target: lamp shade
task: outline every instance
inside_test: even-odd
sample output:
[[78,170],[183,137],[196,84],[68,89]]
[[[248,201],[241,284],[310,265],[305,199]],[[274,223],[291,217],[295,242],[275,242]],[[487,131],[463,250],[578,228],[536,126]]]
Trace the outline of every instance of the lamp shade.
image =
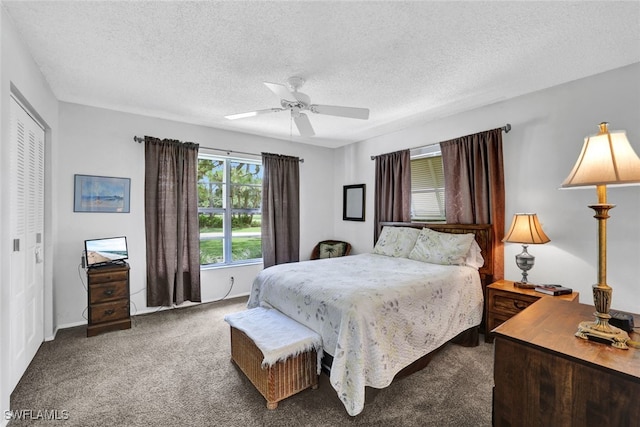
[[530,244],[543,244],[549,242],[550,240],[543,230],[535,213],[516,213],[513,218],[510,228],[503,242]]
[[624,131],[617,131],[609,132],[607,123],[600,123],[600,132],[586,138],[580,155],[571,172],[563,183],[562,187],[573,187],[640,183],[640,159],[634,151],[629,142]]

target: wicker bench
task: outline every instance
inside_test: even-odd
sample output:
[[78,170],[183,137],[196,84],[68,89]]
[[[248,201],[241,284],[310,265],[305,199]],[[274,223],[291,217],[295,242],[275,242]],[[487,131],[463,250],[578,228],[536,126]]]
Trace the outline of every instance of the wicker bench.
[[242,371],[267,401],[267,409],[276,409],[278,402],[307,388],[317,389],[320,370],[319,359],[322,355],[322,343],[319,335],[276,310],[259,307],[225,316],[225,321],[230,324],[231,346],[231,359]]

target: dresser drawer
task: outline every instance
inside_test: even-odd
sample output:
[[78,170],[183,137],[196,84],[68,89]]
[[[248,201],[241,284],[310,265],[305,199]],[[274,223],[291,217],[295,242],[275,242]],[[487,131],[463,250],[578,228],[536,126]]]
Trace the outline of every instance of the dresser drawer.
[[116,301],[90,305],[89,308],[89,323],[92,324],[130,318],[129,317],[129,299],[125,299]]
[[94,284],[90,284],[89,289],[89,303],[93,304],[115,300],[129,297],[128,292],[127,280],[122,281]]
[[488,317],[487,320],[487,331],[490,332],[497,327],[511,318],[513,316],[509,315],[491,312]]
[[488,310],[491,311],[501,313],[508,315],[515,315],[537,301],[540,298],[532,296],[519,294],[515,294],[510,292],[493,291],[489,293],[489,305]]
[[121,270],[109,271],[109,270],[94,272],[91,273],[91,283],[94,284],[110,282],[115,281],[128,281],[128,270],[119,269]]

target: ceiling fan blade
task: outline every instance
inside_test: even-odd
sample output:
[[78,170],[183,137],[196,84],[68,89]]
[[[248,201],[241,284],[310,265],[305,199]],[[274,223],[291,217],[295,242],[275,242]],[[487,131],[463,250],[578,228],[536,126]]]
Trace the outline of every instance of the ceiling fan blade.
[[297,98],[293,94],[286,86],[279,84],[275,83],[263,82],[275,95],[279,97],[279,99],[283,99],[292,102],[296,102]]
[[299,113],[301,114],[294,116],[294,121],[299,131],[302,136],[314,136],[315,134],[311,124],[307,115],[303,113]]
[[320,105],[313,104],[309,106],[309,110],[315,113],[320,114],[351,118],[367,120],[369,117],[369,109],[365,108],[345,107],[340,106]]
[[284,111],[284,109],[282,108],[269,108],[271,109],[266,109],[248,112],[235,114],[224,116],[225,118],[229,120],[233,120],[245,118],[252,117],[259,115],[268,113]]

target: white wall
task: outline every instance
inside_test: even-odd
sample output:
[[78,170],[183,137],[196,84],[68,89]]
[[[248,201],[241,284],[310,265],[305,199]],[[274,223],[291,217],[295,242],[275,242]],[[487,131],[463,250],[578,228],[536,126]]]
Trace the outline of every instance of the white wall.
[[[351,241],[356,252],[371,251],[373,229],[374,163],[370,156],[429,144],[509,124],[513,126],[511,133],[503,134],[506,201],[506,227],[510,225],[512,215],[517,212],[536,212],[551,242],[544,245],[532,245],[528,251],[536,257],[536,265],[529,273],[529,281],[536,283],[562,283],[580,292],[580,302],[592,305],[591,286],[597,282],[597,224],[589,205],[597,202],[595,189],[557,190],[577,160],[585,136],[597,133],[599,122],[609,121],[611,130],[625,130],[635,151],[640,155],[640,63],[629,66],[460,114],[432,121],[391,134],[368,140],[336,150],[336,192],[333,197],[337,210],[333,217],[338,218],[342,195],[340,184],[367,183],[366,223],[359,223],[336,220],[335,233]],[[608,224],[608,283],[614,288],[612,308],[640,313],[640,186],[608,188],[608,201],[618,206],[610,212]],[[523,249],[517,244],[505,244],[505,279],[517,280],[522,276],[513,257]]]
[[45,224],[44,247],[45,254],[44,313],[44,329],[45,337],[52,337],[55,324],[53,316],[52,265],[52,243],[55,238],[55,226],[52,214],[52,208],[55,204],[55,190],[52,179],[53,167],[51,153],[58,142],[58,103],[28,50],[18,35],[4,8],[0,6],[0,141],[0,195],[0,238],[0,402],[0,425],[5,425],[4,410],[9,409],[9,400],[11,391],[8,386],[9,348],[5,343],[9,342],[9,310],[8,285],[10,281],[9,270],[9,255],[11,248],[8,199],[9,189],[9,143],[9,104],[11,92],[18,95],[47,128],[45,144]]
[[[301,234],[300,257],[307,260],[315,242],[330,236],[334,221],[331,216],[335,210],[332,201],[334,186],[332,174],[325,171],[332,171],[333,150],[304,144],[237,133],[138,115],[60,102],[60,143],[55,155],[60,167],[57,171],[58,203],[56,214],[59,233],[55,242],[57,254],[54,265],[55,298],[66,303],[58,306],[55,315],[60,327],[86,323],[83,312],[87,305],[85,290],[83,286],[84,271],[79,268],[84,239],[126,235],[130,252],[130,287],[132,295],[132,314],[147,311],[145,286],[146,280],[144,216],[144,144],[133,142],[133,137],[146,135],[199,143],[202,148],[220,148],[253,153],[270,152],[301,157],[305,161],[300,165],[301,205]],[[131,178],[131,193],[130,214],[104,213],[73,213],[73,192],[74,174],[110,176]],[[229,291],[230,277],[234,276],[234,285],[229,297],[248,294],[254,277],[262,268],[261,263],[249,266],[209,269],[202,272],[202,297],[204,302],[221,298]]]

